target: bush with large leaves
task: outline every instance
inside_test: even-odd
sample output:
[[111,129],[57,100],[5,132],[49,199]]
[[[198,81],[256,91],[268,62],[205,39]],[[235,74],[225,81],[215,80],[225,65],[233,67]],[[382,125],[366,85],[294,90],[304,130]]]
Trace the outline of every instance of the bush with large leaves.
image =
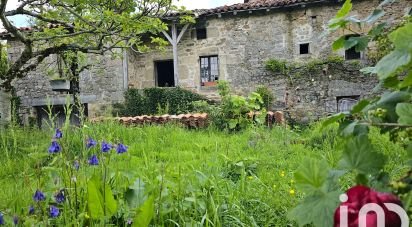
[[[383,1],[367,18],[358,18],[349,15],[353,6],[350,0],[347,0],[334,19],[329,22],[329,29],[333,32],[339,30],[351,31],[352,26],[373,27],[368,33],[349,38],[341,37],[333,43],[333,49],[337,50],[343,48],[347,49],[355,47],[356,51],[365,51],[370,43],[383,33],[388,32],[387,36],[391,43],[391,51],[386,55],[373,67],[366,68],[361,71],[378,77],[380,82],[377,88],[381,90],[381,95],[372,98],[361,100],[350,112],[337,114],[324,121],[325,128],[328,124],[339,123],[341,136],[345,139],[345,144],[341,158],[334,170],[324,161],[308,159],[295,174],[296,181],[302,191],[306,194],[306,198],[294,209],[290,213],[289,217],[297,221],[299,225],[313,224],[320,227],[327,226],[333,226],[333,215],[339,203],[339,195],[342,189],[338,182],[339,177],[353,177],[354,184],[367,186],[377,189],[395,193],[402,199],[405,210],[410,210],[412,198],[411,186],[411,176],[406,176],[399,181],[391,184],[385,169],[387,157],[377,151],[377,147],[372,144],[369,133],[373,127],[379,128],[382,134],[389,133],[392,142],[401,144],[412,159],[412,22],[408,18],[400,25],[389,25],[378,20],[385,14],[384,8],[393,1]],[[399,163],[399,169],[409,161],[404,159],[405,163]]]

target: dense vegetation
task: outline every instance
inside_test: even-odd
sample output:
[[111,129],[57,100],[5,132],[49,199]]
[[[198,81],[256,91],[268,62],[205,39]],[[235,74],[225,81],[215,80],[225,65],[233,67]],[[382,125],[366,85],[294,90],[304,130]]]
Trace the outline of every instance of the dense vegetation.
[[[295,225],[287,219],[287,212],[305,195],[297,188],[292,174],[308,156],[320,159],[326,159],[331,166],[336,166],[341,152],[341,140],[337,135],[337,128],[333,126],[321,130],[320,125],[315,125],[303,131],[281,127],[270,130],[266,128],[253,128],[234,134],[230,134],[212,129],[197,131],[170,126],[162,127],[153,126],[128,128],[112,123],[89,125],[78,129],[70,128],[63,130],[63,137],[57,140],[63,149],[58,153],[49,154],[50,138],[54,131],[42,131],[30,129],[10,128],[0,132],[0,150],[2,150],[0,173],[0,184],[2,189],[0,195],[0,211],[4,214],[5,222],[11,224],[15,215],[20,223],[32,223],[36,221],[63,226],[74,224],[100,226],[104,223],[113,223],[117,226],[122,226],[131,221],[138,222],[147,215],[154,226],[279,226]],[[102,216],[91,213],[88,207],[94,203],[84,190],[90,187],[89,183],[94,175],[103,176],[107,170],[106,183],[110,186],[117,209]],[[382,136],[373,129],[370,136],[380,153],[387,154],[391,159],[386,168],[391,176],[398,177],[404,170],[397,167],[404,161],[405,153],[400,146],[392,144],[387,136]],[[90,135],[96,142],[109,141],[129,145],[126,153],[116,154],[115,150],[109,151],[114,154],[102,153],[100,145],[87,150],[86,143]],[[56,204],[55,197],[71,181],[73,187],[66,187],[66,202]],[[50,218],[47,204],[51,204],[59,209],[61,214],[56,218]],[[33,202],[33,194],[38,189],[44,193],[47,201]],[[73,207],[74,199],[73,181],[66,174],[76,179],[78,189],[77,208]],[[87,159],[93,154],[97,154],[99,165],[91,165]],[[147,214],[144,205],[149,198],[154,201],[148,206],[153,214]],[[79,160],[79,172],[73,171],[73,160]],[[353,184],[349,178],[343,181],[343,187]],[[36,210],[33,214],[29,215],[29,206],[33,206]],[[131,191],[137,194],[129,198],[126,193]],[[66,157],[63,164],[59,164],[61,157]]]
[[138,116],[143,115],[166,114],[177,114],[193,112],[194,108],[191,102],[203,100],[205,99],[203,97],[196,93],[178,87],[176,88],[148,88],[140,90],[138,89],[128,89],[125,93],[125,103],[120,103],[115,105],[114,115],[125,116]]

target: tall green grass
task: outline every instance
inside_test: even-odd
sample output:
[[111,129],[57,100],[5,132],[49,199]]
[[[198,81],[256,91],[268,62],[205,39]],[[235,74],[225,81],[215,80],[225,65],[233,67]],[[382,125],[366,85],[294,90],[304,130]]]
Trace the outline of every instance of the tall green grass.
[[[155,196],[156,204],[155,218],[152,222],[153,226],[294,226],[286,217],[287,212],[305,196],[296,189],[293,174],[305,157],[325,158],[332,166],[336,166],[342,145],[335,128],[321,129],[317,124],[300,132],[281,127],[276,127],[272,129],[256,128],[237,133],[230,134],[211,129],[203,130],[189,130],[170,125],[165,126],[126,127],[113,123],[104,123],[66,131],[64,139],[70,142],[70,151],[76,156],[87,136],[91,136],[97,140],[120,141],[130,146],[128,153],[117,158],[110,167],[117,173],[124,173],[139,177],[144,184],[144,188]],[[21,209],[29,206],[32,201],[32,194],[40,180],[36,171],[36,166],[48,160],[41,155],[46,154],[50,141],[50,131],[20,128],[10,128],[1,130],[0,137],[0,210],[7,210],[11,213],[23,213],[28,211]],[[402,149],[389,142],[387,137],[372,132],[373,139],[381,151],[391,156],[391,163],[387,169],[393,176],[405,171],[396,167],[404,155]],[[342,182],[343,188],[352,182]],[[119,185],[124,182],[112,182]]]

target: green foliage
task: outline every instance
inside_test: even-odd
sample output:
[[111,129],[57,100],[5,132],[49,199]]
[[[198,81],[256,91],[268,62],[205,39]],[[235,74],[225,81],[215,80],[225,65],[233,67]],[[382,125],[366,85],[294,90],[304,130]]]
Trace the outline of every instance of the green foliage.
[[400,124],[412,126],[412,104],[406,103],[398,103],[396,107],[396,112],[399,117],[398,123]]
[[379,173],[379,172],[384,166],[386,161],[386,157],[382,154],[376,153],[367,135],[364,134],[349,140],[346,145],[343,152],[342,157],[339,163],[339,167],[344,170],[350,171],[355,170],[359,173],[366,175]]
[[[50,158],[47,149],[50,142],[50,130],[33,129],[12,127],[0,130],[0,150],[4,153],[0,158],[0,182],[2,186],[0,196],[0,211],[5,215],[8,227],[13,216],[17,214],[21,223],[45,226],[45,222],[39,224],[40,215],[27,216],[27,208],[33,204],[33,190],[40,187],[46,193],[46,197],[53,203],[53,195],[66,184],[71,186],[72,190],[67,190],[67,196],[71,196],[71,203],[61,207],[65,211],[56,219],[43,218],[57,226],[69,226],[73,223],[83,226],[125,226],[130,219],[136,225],[140,223],[149,223],[153,226],[167,226],[171,225],[190,226],[201,226],[205,223],[216,226],[297,226],[294,222],[287,219],[287,215],[298,202],[307,198],[310,190],[323,191],[325,194],[315,193],[313,198],[322,198],[321,203],[312,203],[302,210],[303,214],[298,216],[303,219],[310,214],[313,218],[318,207],[323,211],[316,221],[329,221],[331,209],[323,208],[324,204],[335,204],[339,197],[333,194],[336,190],[334,182],[341,173],[332,170],[336,165],[334,159],[342,154],[338,148],[342,141],[336,134],[337,127],[331,127],[327,130],[319,130],[321,125],[314,125],[302,131],[293,131],[283,127],[275,127],[270,130],[263,127],[255,127],[243,130],[237,133],[229,133],[209,128],[205,130],[186,130],[179,127],[167,126],[125,127],[113,122],[98,124],[91,124],[86,122],[84,127],[76,127],[64,129],[64,136],[61,142],[64,155]],[[117,213],[94,221],[88,209],[88,184],[94,175],[100,176],[93,181],[95,194],[103,198],[103,184],[108,185],[117,204]],[[406,156],[399,145],[390,143],[387,135],[380,135],[376,129],[370,132],[371,142],[378,143],[379,153],[385,153],[388,157],[388,165],[385,170],[394,178],[403,172],[397,167]],[[84,141],[90,134],[97,141],[120,141],[130,146],[126,154],[103,154],[99,147],[84,149]],[[89,166],[87,161],[82,161],[78,172],[72,169],[72,158],[81,160],[97,153],[101,162],[100,166]],[[293,181],[293,172],[298,169],[301,173],[302,179]],[[70,174],[71,169],[76,178],[68,176],[61,180],[59,172]],[[350,179],[343,177],[340,182],[345,186],[353,183]],[[77,187],[78,199],[73,198],[75,183]],[[333,172],[325,179],[325,174],[329,168]],[[311,164],[304,161],[308,157],[312,157]],[[306,185],[306,190],[299,189],[298,185]],[[323,160],[325,156],[328,161],[327,167]],[[105,168],[108,175],[104,181]],[[79,209],[75,210],[75,200]],[[312,168],[319,168],[312,173]],[[91,202],[99,201],[98,197]],[[71,206],[73,210],[67,210]]]
[[[183,23],[194,23],[193,13],[186,13],[184,9],[172,5],[172,1],[158,0],[137,1],[129,0],[82,0],[74,2],[70,0],[61,0],[59,1],[31,1],[19,3],[19,10],[3,10],[1,14],[5,24],[4,28],[11,34],[12,39],[24,44],[22,54],[18,61],[13,62],[6,76],[2,77],[2,85],[8,89],[12,88],[11,83],[15,78],[24,77],[24,73],[33,69],[49,56],[54,54],[61,55],[67,61],[62,66],[58,73],[65,71],[82,71],[90,65],[82,59],[82,54],[97,54],[102,55],[108,53],[117,58],[123,53],[118,49],[131,48],[140,52],[144,52],[158,48],[162,49],[167,43],[161,34],[162,31],[168,30],[168,26],[162,17],[171,11],[178,13],[182,12],[181,17],[175,18]],[[10,20],[16,16],[28,17],[34,29],[29,32],[21,32],[14,34],[17,29]],[[73,55],[74,59],[66,58],[68,54]],[[1,2],[3,9],[7,2]]]
[[333,215],[337,206],[338,206],[339,202],[338,198],[341,193],[336,191],[328,193],[321,193],[314,196],[305,197],[304,201],[291,211],[288,217],[295,220],[299,225],[299,226],[303,226],[312,224],[316,226],[333,226]]
[[296,172],[294,176],[296,180],[297,186],[303,191],[308,194],[314,194],[322,190],[322,187],[326,181],[328,176],[328,172],[329,168],[328,163],[322,160],[321,161],[313,159],[307,159],[302,165]]
[[4,78],[7,72],[9,67],[8,58],[7,52],[5,47],[0,41],[0,79]]
[[303,71],[304,74],[311,74],[322,71],[325,65],[330,65],[332,66],[337,65],[341,65],[344,63],[344,59],[342,57],[338,56],[331,55],[324,59],[314,59],[304,63],[298,63],[283,61],[279,61],[275,59],[270,59],[264,64],[266,65],[265,69],[273,73],[280,73],[292,77],[295,72],[296,71]]
[[103,180],[98,176],[96,175],[91,178],[87,184],[87,191],[88,195],[87,199],[88,211],[91,217],[96,220],[100,220],[106,216],[110,216],[114,215],[117,211],[117,202],[114,198],[110,186],[106,183],[102,184]]
[[258,86],[255,92],[261,96],[262,97],[263,105],[261,108],[265,108],[266,110],[270,110],[272,106],[275,99],[275,98],[272,92],[267,86],[265,86],[261,85],[263,86]]
[[[390,32],[388,36],[391,50],[377,62],[375,67],[365,68],[362,72],[375,74],[378,78],[382,87],[387,90],[384,94],[366,100],[362,100],[354,107],[350,113],[341,113],[324,120],[324,127],[338,121],[340,134],[344,140],[343,152],[336,166],[347,174],[337,177],[341,179],[351,179],[352,184],[344,185],[346,189],[356,184],[365,185],[380,190],[397,192],[399,197],[404,200],[405,210],[410,211],[410,205],[409,198],[411,198],[410,175],[392,185],[392,190],[389,184],[390,179],[386,172],[388,168],[388,156],[380,150],[381,146],[373,146],[378,142],[372,138],[374,127],[379,127],[381,135],[389,132],[391,143],[398,144],[402,147],[400,152],[405,153],[412,140],[412,118],[412,84],[410,79],[412,68],[412,22],[406,22],[393,29],[389,28]],[[330,21],[329,28],[332,32],[341,29],[350,30],[350,25],[355,25],[360,27],[373,25],[369,32],[356,37],[340,37],[333,45],[333,50],[356,47],[356,51],[364,51],[368,46],[369,40],[374,40],[385,25],[376,21],[385,14],[382,7],[392,1],[385,1],[367,17],[361,20],[349,15],[352,7],[351,1],[347,0],[334,19]],[[337,207],[337,203],[333,206],[325,201],[325,197],[309,196],[295,208],[292,216],[300,225],[311,224],[318,226],[333,226],[332,222],[324,223],[314,218],[326,214],[325,219],[332,220],[333,212]],[[310,188],[308,184],[316,188],[320,186],[319,182],[325,181],[325,174],[320,175],[318,169],[312,164],[304,170],[311,173],[298,173],[297,178],[306,183],[302,185],[302,190]],[[396,168],[406,171],[411,168],[405,164],[409,161],[405,157],[395,164]],[[312,206],[310,215],[304,216],[303,211]],[[329,199],[336,201],[338,194]],[[404,185],[404,190],[400,190],[400,184]],[[343,186],[335,182],[335,187]],[[333,174],[333,170],[328,170],[329,174]]]
[[220,110],[221,122],[224,125],[218,125],[219,129],[220,128],[238,131],[237,130],[244,129],[252,125],[254,119],[247,115],[248,113],[257,111],[261,110],[261,106],[263,105],[263,100],[261,96],[257,93],[253,92],[247,97],[236,95],[230,95],[230,87],[226,81],[219,81],[218,87],[221,98]]
[[193,92],[178,87],[176,88],[151,88],[143,89],[143,91],[136,89],[129,89],[125,94],[125,102],[122,104],[116,104],[114,107],[114,115],[125,116],[153,115],[156,114],[174,114],[189,113],[193,111],[194,109],[192,102],[205,99],[203,97]]
[[370,35],[376,43],[376,49],[369,50],[367,54],[368,54],[368,59],[371,59],[375,64],[379,61],[385,56],[389,54],[390,52],[394,50],[394,47],[392,42],[389,37],[389,33],[390,34],[397,29],[402,26],[409,22],[412,22],[412,16],[407,16],[402,19],[397,25],[389,27],[386,26],[386,23],[382,23],[372,29],[369,33]]
[[139,227],[148,227],[154,216],[154,209],[155,211],[154,202],[154,197],[152,196],[150,196],[138,210],[136,214],[136,216],[133,222],[132,226]]
[[270,59],[265,62],[265,66],[266,70],[276,73],[287,74],[289,70],[289,67],[287,61],[285,60]]

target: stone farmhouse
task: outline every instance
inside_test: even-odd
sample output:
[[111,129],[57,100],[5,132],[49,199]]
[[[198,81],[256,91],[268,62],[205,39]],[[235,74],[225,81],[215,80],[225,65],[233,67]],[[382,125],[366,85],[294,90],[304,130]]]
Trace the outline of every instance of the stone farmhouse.
[[[192,90],[213,99],[217,97],[216,81],[227,80],[235,93],[247,94],[261,85],[269,87],[276,97],[276,102],[273,108],[290,112],[290,116],[306,120],[310,116],[315,118],[348,109],[361,97],[369,95],[378,82],[373,78],[359,73],[359,68],[368,63],[368,53],[358,53],[353,49],[332,53],[331,44],[337,37],[345,34],[326,34],[328,21],[334,17],[342,5],[342,1],[334,0],[245,0],[244,3],[202,10],[193,10],[197,23],[188,25],[178,25],[175,21],[177,15],[170,14],[166,19],[170,24],[170,30],[163,33],[171,44],[165,51],[154,51],[147,53],[139,53],[131,49],[123,52],[123,58],[113,59],[109,56],[93,59],[100,62],[97,67],[82,73],[80,83],[81,101],[84,105],[87,115],[93,117],[101,115],[114,103],[123,102],[123,93],[129,88],[167,87],[178,86]],[[46,73],[48,65],[44,64],[25,78],[15,82],[16,91],[22,102],[23,111],[21,114],[27,123],[30,116],[40,122],[46,117],[43,110],[48,103],[52,103],[58,112],[66,101],[66,93],[53,91]],[[384,9],[388,13],[380,20],[395,23],[411,11],[412,4],[411,0],[399,0]],[[266,70],[265,62],[270,59],[283,60],[303,66],[293,68],[287,75]],[[353,0],[354,8],[352,14],[365,17],[382,1],[378,0]],[[9,118],[10,108],[7,104],[8,95],[0,92],[0,120]],[[10,41],[8,51],[12,61],[21,52],[20,43]],[[328,64],[326,59],[338,56],[344,60],[339,64]],[[307,70],[307,65],[315,61],[321,66],[321,70]],[[365,32],[368,28],[353,27],[354,31]]]

